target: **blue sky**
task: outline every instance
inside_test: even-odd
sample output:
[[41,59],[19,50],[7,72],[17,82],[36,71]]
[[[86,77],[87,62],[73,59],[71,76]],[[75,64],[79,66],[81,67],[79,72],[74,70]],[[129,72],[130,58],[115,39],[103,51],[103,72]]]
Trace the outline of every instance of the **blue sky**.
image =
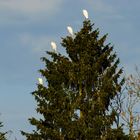
[[35,109],[36,103],[30,93],[35,90],[38,76],[40,76],[38,70],[44,67],[43,63],[40,61],[40,57],[45,56],[45,50],[51,50],[50,45],[50,41],[56,41],[59,52],[63,53],[60,43],[61,41],[61,37],[64,37],[68,34],[66,28],[68,25],[72,26],[75,32],[81,28],[84,19],[82,15],[82,9],[87,9],[89,13],[89,16],[92,22],[95,22],[95,27],[99,27],[102,35],[106,33],[109,34],[107,42],[111,42],[118,54],[121,60],[121,66],[123,66],[126,73],[134,72],[134,66],[136,63],[139,67],[140,47],[139,43],[140,39],[140,0],[118,0],[116,1],[108,0],[37,0],[0,0],[0,90],[1,88],[0,97],[0,114],[1,112],[0,120],[4,122],[4,130],[12,130],[13,132],[9,139],[12,140],[16,137],[21,140],[25,138],[20,135],[19,129],[27,131],[34,129],[28,122],[28,118],[32,116],[37,116]]

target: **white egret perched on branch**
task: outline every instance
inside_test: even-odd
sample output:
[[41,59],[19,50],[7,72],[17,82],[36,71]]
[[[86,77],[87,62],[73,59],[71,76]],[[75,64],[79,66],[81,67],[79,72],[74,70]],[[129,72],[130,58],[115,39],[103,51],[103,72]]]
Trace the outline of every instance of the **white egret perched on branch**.
[[88,19],[88,14],[87,10],[84,9],[83,12],[84,17],[87,19]]
[[38,81],[40,85],[43,85],[43,79],[42,78],[38,78]]
[[73,36],[74,34],[73,30],[71,26],[67,26],[67,29],[69,33]]
[[57,47],[56,43],[52,41],[51,44],[52,49],[56,52],[57,51]]

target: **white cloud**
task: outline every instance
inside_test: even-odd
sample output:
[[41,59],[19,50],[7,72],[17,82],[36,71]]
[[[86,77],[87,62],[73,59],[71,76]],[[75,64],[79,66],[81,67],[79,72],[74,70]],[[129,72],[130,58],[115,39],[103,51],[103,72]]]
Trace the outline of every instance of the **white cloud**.
[[44,35],[40,36],[35,36],[28,33],[25,33],[21,35],[20,34],[19,39],[20,41],[23,46],[25,46],[30,47],[31,51],[35,53],[41,53],[48,50],[50,51],[51,50],[50,43],[52,40],[55,40],[51,38],[53,37],[45,36],[46,35],[42,36]]
[[58,10],[61,9],[60,7],[63,1],[64,0],[0,0],[0,10],[1,14],[3,17],[3,19],[7,19],[8,18],[12,19],[12,20],[18,16],[20,16],[20,19],[22,15],[25,18],[29,18],[33,19],[38,17],[39,19],[41,15],[42,16],[46,16],[46,17],[51,15],[55,13],[57,13]]

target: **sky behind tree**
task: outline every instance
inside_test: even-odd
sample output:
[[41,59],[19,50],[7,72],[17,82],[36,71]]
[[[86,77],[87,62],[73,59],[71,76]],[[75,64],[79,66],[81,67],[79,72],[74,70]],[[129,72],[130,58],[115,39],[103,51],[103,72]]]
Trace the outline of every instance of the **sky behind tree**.
[[82,9],[87,9],[89,13],[89,18],[95,23],[95,27],[100,29],[101,35],[108,33],[107,43],[110,42],[114,47],[114,51],[116,51],[121,61],[120,67],[124,67],[125,74],[134,72],[134,66],[140,64],[139,59],[140,48],[139,44],[140,36],[140,13],[140,1],[136,0],[131,1],[127,0],[120,0],[116,1],[108,0],[88,0],[84,1],[66,0],[26,0],[22,1],[16,0],[0,0],[0,45],[1,43],[0,52],[0,83],[1,87],[0,100],[0,107],[1,119],[4,123],[4,129],[13,131],[12,135],[9,139],[13,140],[15,136],[18,139],[25,139],[20,134],[19,130],[29,131],[33,129],[28,122],[28,118],[32,116],[38,116],[35,112],[35,103],[34,99],[30,93],[36,89],[37,78],[41,76],[37,71],[45,66],[41,62],[40,58],[45,55],[45,51],[51,50],[50,44],[51,40],[57,43],[59,52],[64,53],[64,49],[60,46],[61,37],[65,37],[68,33],[66,27],[70,25],[73,27],[74,32],[76,32],[81,28],[84,18],[82,14]]

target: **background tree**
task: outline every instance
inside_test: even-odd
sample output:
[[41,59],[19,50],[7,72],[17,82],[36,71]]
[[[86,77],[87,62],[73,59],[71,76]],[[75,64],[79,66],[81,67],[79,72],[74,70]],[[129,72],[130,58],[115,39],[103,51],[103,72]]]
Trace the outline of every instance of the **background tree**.
[[107,34],[99,38],[99,29],[95,29],[94,26],[88,18],[87,13],[86,14],[86,18],[83,23],[83,26],[78,33],[73,33],[72,29],[69,25],[68,29],[71,35],[62,39],[62,45],[66,50],[68,57],[56,52],[56,44],[52,43],[55,48],[54,52],[47,52],[47,54],[51,56],[51,60],[44,56],[42,59],[45,63],[46,68],[40,70],[41,74],[47,82],[47,87],[43,84],[38,84],[38,89],[32,93],[34,97],[37,102],[37,112],[44,116],[40,119],[33,118],[29,119],[32,125],[36,126],[36,130],[31,133],[27,133],[22,131],[22,134],[25,135],[28,140],[32,140],[63,139],[71,139],[88,140],[109,139],[107,140],[116,139],[125,139],[124,134],[121,128],[116,129],[112,129],[112,125],[116,119],[116,111],[110,107],[115,97],[119,93],[124,82],[124,79],[120,80],[120,76],[122,73],[122,69],[118,69],[119,60],[117,57],[116,53],[113,53],[113,46],[110,44],[105,44]]
[[140,101],[140,74],[138,69],[136,66],[136,74],[131,75],[126,78],[126,88],[124,96],[126,98],[124,98],[121,110],[121,116],[124,122],[125,126],[128,130],[129,131],[130,139],[132,139],[132,140],[137,138],[138,137],[138,133],[140,130],[140,113],[138,107],[139,109]]

